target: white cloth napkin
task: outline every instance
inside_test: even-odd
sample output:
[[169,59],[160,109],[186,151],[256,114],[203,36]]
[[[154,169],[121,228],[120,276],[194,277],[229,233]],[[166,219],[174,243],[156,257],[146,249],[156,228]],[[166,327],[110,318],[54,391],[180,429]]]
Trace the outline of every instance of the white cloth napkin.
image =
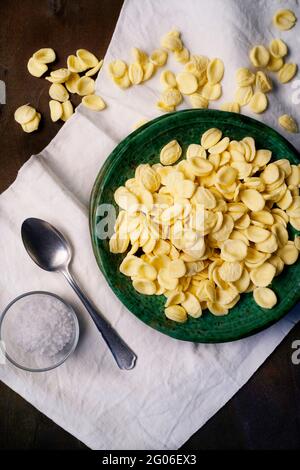
[[[20,171],[17,180],[0,198],[0,243],[1,257],[0,304],[1,310],[17,295],[30,290],[47,290],[59,294],[75,306],[80,319],[81,335],[77,350],[64,365],[48,373],[26,373],[8,364],[0,366],[0,379],[57,423],[93,449],[177,449],[235,394],[280,342],[299,318],[296,308],[278,323],[262,333],[237,342],[215,345],[194,344],[177,341],[148,328],[127,310],[112,293],[96,264],[91,247],[88,224],[88,201],[93,182],[100,167],[116,144],[130,132],[134,122],[144,117],[151,118],[158,115],[155,105],[160,89],[158,75],[144,85],[123,91],[114,86],[103,69],[97,81],[97,90],[109,105],[106,111],[97,114],[80,107],[45,150],[30,159]],[[300,36],[299,24],[291,31],[283,33],[276,31],[270,22],[277,7],[290,6],[300,16],[298,1],[224,0],[126,0],[106,57],[106,65],[111,59],[120,57],[129,61],[131,46],[140,47],[149,52],[159,45],[161,36],[175,26],[181,31],[185,45],[193,52],[223,59],[226,69],[223,85],[225,101],[232,98],[234,89],[234,74],[237,67],[248,65],[248,50],[252,44],[265,43],[278,36],[286,40],[291,50],[290,60],[295,60]],[[95,327],[71,290],[60,276],[42,271],[29,258],[22,245],[20,231],[21,222],[28,216],[42,217],[62,230],[73,243],[74,251],[73,270],[86,292],[139,357],[136,368],[130,372],[118,369]],[[278,129],[277,116],[289,111],[300,120],[300,112],[292,101],[294,90],[290,83],[271,93],[269,110],[259,118]],[[167,67],[177,71],[178,66],[171,57]],[[289,138],[299,148],[299,135]]]

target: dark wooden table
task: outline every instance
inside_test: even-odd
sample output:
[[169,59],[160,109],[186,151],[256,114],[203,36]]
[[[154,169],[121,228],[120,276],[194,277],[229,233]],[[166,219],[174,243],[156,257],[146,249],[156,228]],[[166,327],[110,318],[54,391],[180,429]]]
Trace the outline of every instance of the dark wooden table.
[[[26,64],[32,53],[41,47],[53,47],[58,53],[57,67],[64,66],[67,56],[79,48],[86,48],[103,57],[109,43],[123,0],[0,0],[0,77],[7,85],[7,104],[0,106],[0,193],[14,181],[18,170],[31,154],[38,153],[54,136],[62,124],[50,122],[48,107],[48,88],[43,80],[36,79],[27,73]],[[182,447],[188,451],[200,449],[300,449],[300,365],[293,365],[291,360],[293,340],[300,339],[300,323],[291,332],[277,349],[232,400],[222,409]],[[0,449],[85,449],[83,444],[56,425],[4,385],[0,383]],[[29,135],[23,133],[13,119],[13,112],[20,104],[31,103],[43,113],[43,123],[37,133]]]

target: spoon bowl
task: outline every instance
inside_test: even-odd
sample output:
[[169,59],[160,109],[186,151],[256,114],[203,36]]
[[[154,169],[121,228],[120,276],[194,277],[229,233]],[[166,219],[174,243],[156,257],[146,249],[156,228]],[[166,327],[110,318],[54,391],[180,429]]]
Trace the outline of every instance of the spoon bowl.
[[47,222],[36,218],[28,218],[23,223],[21,229],[21,234],[24,246],[29,255],[38,266],[47,271],[61,271],[67,268],[71,259],[71,249],[69,244],[61,233],[57,229]]

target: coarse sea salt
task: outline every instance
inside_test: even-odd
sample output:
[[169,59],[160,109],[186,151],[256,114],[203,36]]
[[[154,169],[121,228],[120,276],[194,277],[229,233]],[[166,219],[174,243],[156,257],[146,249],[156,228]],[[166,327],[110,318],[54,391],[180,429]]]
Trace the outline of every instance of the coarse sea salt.
[[75,325],[71,310],[72,309],[56,297],[51,295],[40,293],[22,298],[22,302],[18,301],[18,325],[14,332],[14,340],[17,346],[26,353],[30,353],[52,357],[64,349],[66,345],[70,343],[74,337],[75,331]]

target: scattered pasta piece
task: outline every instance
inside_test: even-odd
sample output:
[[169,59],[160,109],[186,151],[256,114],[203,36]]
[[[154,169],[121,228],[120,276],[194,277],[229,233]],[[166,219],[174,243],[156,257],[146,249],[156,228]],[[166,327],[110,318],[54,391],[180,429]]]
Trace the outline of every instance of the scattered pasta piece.
[[55,51],[51,48],[42,48],[34,53],[32,57],[33,57],[33,59],[41,63],[46,64],[50,63],[55,61],[56,57]]
[[138,206],[139,202],[136,196],[127,189],[127,188],[123,187],[119,187],[115,192],[114,196],[115,200],[118,205],[118,206],[127,211],[130,212],[131,208],[135,208],[134,209]]
[[41,114],[37,112],[34,118],[30,121],[24,124],[21,124],[23,131],[27,133],[31,133],[37,130],[38,129],[41,118]]
[[121,78],[115,77],[113,77],[113,80],[116,85],[123,89],[125,89],[131,86],[131,82],[128,75],[128,72],[125,72],[124,76],[120,77]]
[[271,91],[273,87],[272,88],[272,83],[269,77],[262,71],[258,71],[256,74],[256,88],[260,91],[264,93],[267,93]]
[[183,307],[188,315],[194,318],[198,318],[202,315],[202,311],[201,304],[197,297],[190,292],[186,292],[184,295],[184,300],[180,302],[182,307]]
[[171,31],[164,36],[161,41],[161,46],[166,49],[173,52],[177,51],[181,51],[183,47],[182,41],[181,41],[179,33],[176,31]]
[[155,67],[153,63],[149,62],[148,62],[143,65],[142,64],[143,72],[143,82],[148,80],[151,78],[155,71]]
[[124,76],[127,71],[127,65],[124,61],[117,59],[109,64],[108,68],[109,72],[113,78],[120,78]]
[[53,83],[64,83],[70,79],[71,73],[67,68],[62,68],[51,72],[49,77],[46,77],[47,80]]
[[289,132],[294,133],[298,133],[299,131],[298,126],[296,122],[292,116],[285,114],[278,118],[278,123],[279,121],[280,126]]
[[76,73],[80,73],[86,70],[87,68],[85,64],[85,63],[82,62],[80,58],[74,55],[70,55],[67,59],[67,68],[68,68],[70,72]]
[[201,145],[197,144],[190,144],[187,149],[186,152],[186,159],[189,160],[194,157],[198,157],[206,159],[207,156],[206,151]]
[[209,104],[209,100],[203,96],[199,93],[194,93],[188,96],[191,104],[193,108],[206,109],[207,109]]
[[50,100],[49,102],[50,114],[51,120],[54,122],[59,121],[57,120],[61,119],[63,112],[62,104],[58,101],[54,100]]
[[161,96],[162,97],[162,101],[168,106],[170,107],[174,107],[180,104],[182,100],[182,96],[180,92],[177,88],[168,88],[164,90]]
[[173,140],[163,147],[160,153],[160,160],[163,165],[171,165],[175,163],[180,157],[182,152],[182,150],[179,144],[176,140]]
[[272,53],[270,56],[269,64],[268,62],[267,70],[274,72],[277,72],[283,67],[284,63],[282,58],[276,58],[272,56]]
[[251,62],[252,63],[254,67],[261,67],[263,68],[267,66],[270,58],[270,54],[268,50],[262,45],[257,45],[259,46],[254,46],[251,50],[249,55]]
[[276,273],[276,268],[271,264],[267,262],[265,262],[260,266],[250,271],[250,278],[254,285],[258,287],[267,287],[272,281]]
[[93,79],[89,77],[83,76],[77,82],[77,92],[80,96],[84,96],[93,94],[95,89],[95,83]]
[[156,66],[159,67],[161,67],[165,65],[167,61],[168,57],[168,53],[162,49],[155,49],[150,56],[150,62]]
[[288,48],[286,44],[283,40],[279,39],[273,39],[270,44],[269,46],[269,50],[272,56],[277,59],[282,58],[286,56],[288,52]]
[[21,126],[24,132],[29,133],[33,132],[38,129],[41,118],[41,114],[36,111],[32,106],[26,105],[22,105],[15,111],[14,115],[15,121],[19,123]]
[[220,84],[221,83],[218,83],[214,85],[207,83],[202,87],[201,94],[206,98],[209,100],[217,100],[221,97],[222,93],[222,88]]
[[178,278],[179,278],[183,277],[186,273],[186,266],[183,260],[181,259],[175,259],[170,262],[168,266],[169,272],[171,277]]
[[141,259],[136,256],[132,255],[127,255],[122,262],[120,266],[120,272],[125,275],[131,277],[136,277],[138,273],[138,271],[143,262]]
[[48,70],[48,66],[47,65],[43,63],[38,61],[32,57],[31,57],[28,62],[27,64],[27,68],[30,74],[34,76],[39,78],[40,77]]
[[183,292],[176,290],[167,295],[168,296],[165,305],[167,307],[171,305],[176,305],[180,304],[184,301],[186,296],[185,295]]
[[14,116],[15,121],[20,124],[25,124],[33,120],[36,115],[36,109],[32,107],[27,104],[21,106],[15,111]]
[[168,268],[166,267],[162,267],[159,271],[157,277],[158,282],[160,286],[169,291],[171,291],[175,290],[178,286],[178,280],[179,279],[170,277]]
[[80,78],[80,76],[78,73],[72,72],[71,73],[68,79],[65,83],[65,85],[67,89],[70,93],[77,93],[77,84]]
[[213,302],[208,301],[207,303],[207,307],[212,314],[216,316],[223,316],[228,314],[229,312],[228,308],[216,302],[215,303]]
[[88,108],[95,111],[103,111],[101,110],[105,109],[106,105],[102,98],[99,96],[91,94],[92,95],[87,95],[83,97],[82,102],[83,105]]
[[184,323],[187,319],[187,314],[185,310],[182,306],[177,305],[173,305],[168,307],[165,309],[165,314],[168,319],[173,320],[180,323]]
[[180,63],[185,64],[189,61],[190,57],[190,54],[187,48],[185,47],[184,47],[179,51],[175,51],[174,54],[175,60]]
[[154,295],[156,292],[156,286],[154,282],[146,279],[134,279],[133,282],[133,287],[140,293],[146,295]]
[[251,211],[255,212],[263,210],[265,205],[265,201],[263,197],[260,192],[259,192],[255,189],[246,189],[242,191],[241,190],[240,197],[242,201]]
[[128,74],[130,81],[133,85],[137,85],[141,83],[143,80],[143,69],[141,65],[137,62],[129,65]]
[[243,68],[239,68],[236,72],[236,81],[238,86],[240,87],[244,87],[252,85],[255,81],[255,74],[248,69],[249,68],[241,67]]
[[73,112],[73,107],[72,103],[68,100],[62,103],[62,114],[61,119],[65,122],[73,115],[74,111]]
[[168,105],[162,101],[158,101],[156,104],[156,106],[160,111],[167,112],[171,112],[175,110],[175,106],[172,106]]
[[291,265],[295,263],[297,261],[298,255],[298,251],[293,242],[286,242],[288,243],[278,250],[278,253],[283,262],[287,265]]
[[236,103],[238,103],[240,107],[241,106],[244,106],[248,104],[253,96],[253,89],[251,85],[247,86],[240,87],[236,90],[234,98]]
[[258,91],[259,92],[255,92],[251,99],[249,103],[249,106],[252,111],[256,113],[261,113],[265,111],[268,105],[268,100],[266,95],[262,92]]
[[116,254],[119,253],[124,253],[127,249],[129,245],[130,240],[128,235],[123,235],[121,236],[117,234],[113,234],[109,242],[109,247],[111,252]]
[[188,72],[182,72],[176,75],[176,81],[180,92],[186,95],[190,95],[196,92],[198,88],[198,84],[197,79],[194,75]]
[[136,62],[143,66],[144,64],[148,62],[148,60],[149,60],[147,55],[145,52],[138,48],[134,47],[131,51],[134,62]]
[[197,77],[199,86],[203,86],[207,81],[207,67],[209,62],[208,58],[204,56],[192,55],[189,62],[185,64],[184,70],[195,75]]
[[79,49],[76,51],[76,55],[80,60],[84,65],[85,63],[86,68],[91,69],[97,66],[99,62],[96,56],[87,50],[85,49]]
[[297,65],[294,63],[287,63],[283,65],[283,66],[277,73],[278,78],[280,82],[284,84],[288,82],[293,79],[297,72]]
[[279,29],[284,31],[293,28],[297,20],[296,16],[295,15],[291,10],[287,9],[280,9],[274,14],[273,19],[273,24]]
[[85,73],[85,75],[89,77],[92,76],[93,76],[101,70],[103,64],[103,60],[100,60],[96,65]]
[[49,90],[49,94],[52,99],[60,102],[64,102],[68,100],[69,99],[69,95],[66,89],[62,84],[55,83],[51,85]]
[[177,86],[176,78],[174,73],[173,72],[169,70],[166,70],[162,72],[160,76],[160,82],[164,88],[176,88]]
[[230,262],[241,261],[245,259],[247,255],[247,247],[246,243],[241,240],[225,240],[223,244],[222,243],[221,253],[220,255],[223,260],[226,261]]
[[222,80],[224,73],[224,65],[221,59],[216,58],[212,60],[208,63],[207,70],[207,74],[208,82],[213,85],[217,84],[218,83]]
[[201,140],[201,144],[204,149],[208,149],[214,146],[220,141],[222,137],[222,133],[219,129],[215,128],[211,128],[202,134]]
[[230,140],[228,137],[224,137],[223,139],[219,141],[219,142],[208,149],[209,153],[212,154],[222,154],[227,148],[230,142]]
[[277,302],[277,298],[275,294],[270,288],[264,287],[259,287],[255,289],[254,288],[253,295],[254,299],[257,304],[258,305],[263,308],[267,309],[271,309],[275,306]]

